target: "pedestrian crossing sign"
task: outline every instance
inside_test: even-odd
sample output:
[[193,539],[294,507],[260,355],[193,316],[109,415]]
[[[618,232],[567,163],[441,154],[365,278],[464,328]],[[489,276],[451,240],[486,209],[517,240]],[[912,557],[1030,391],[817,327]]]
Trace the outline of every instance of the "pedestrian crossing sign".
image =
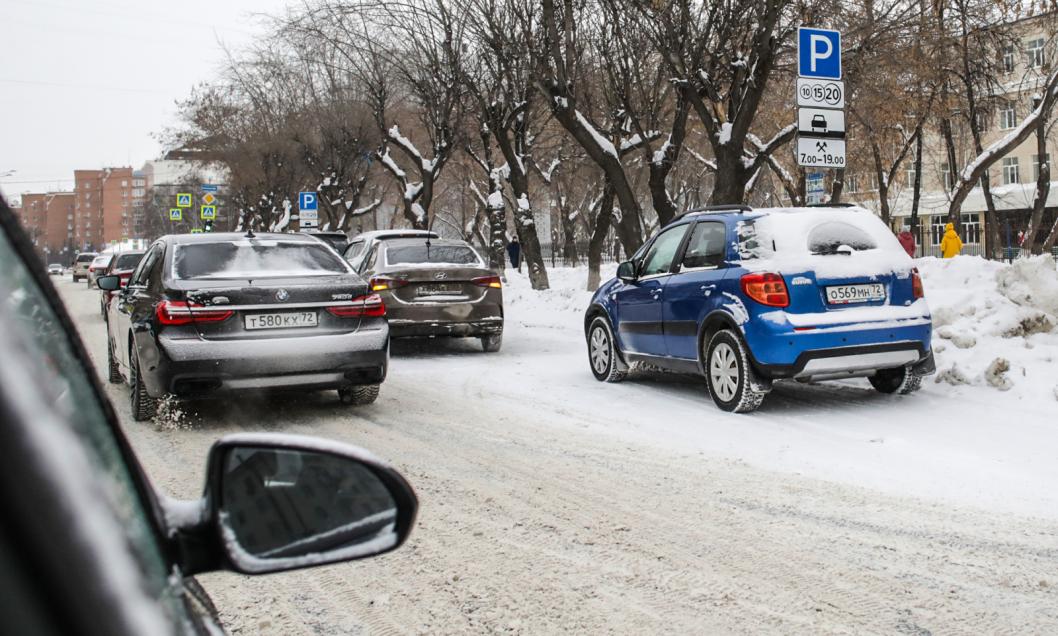
[[182,221],[182,210],[179,208],[170,208],[169,213],[169,217],[170,221]]
[[202,205],[201,208],[201,219],[216,219],[216,206],[210,205]]
[[176,196],[177,201],[176,205],[180,208],[190,208],[192,204],[192,195],[189,193],[178,193]]

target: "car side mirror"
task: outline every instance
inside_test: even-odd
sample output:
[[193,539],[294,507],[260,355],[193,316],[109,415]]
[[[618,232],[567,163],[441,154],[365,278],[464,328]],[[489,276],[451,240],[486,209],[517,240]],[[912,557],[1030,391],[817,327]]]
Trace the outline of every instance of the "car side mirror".
[[116,275],[110,275],[106,276],[102,276],[96,279],[96,284],[99,289],[107,291],[114,291],[120,289],[120,277]]
[[626,261],[619,264],[617,271],[617,277],[624,282],[634,282],[636,279],[636,268],[634,262],[630,261]]
[[168,533],[176,541],[184,575],[227,568],[245,574],[262,574],[372,557],[396,549],[407,539],[417,515],[418,501],[412,488],[397,471],[361,448],[310,437],[270,434],[237,434],[217,440],[209,454],[205,495],[199,502],[169,502],[163,505]]

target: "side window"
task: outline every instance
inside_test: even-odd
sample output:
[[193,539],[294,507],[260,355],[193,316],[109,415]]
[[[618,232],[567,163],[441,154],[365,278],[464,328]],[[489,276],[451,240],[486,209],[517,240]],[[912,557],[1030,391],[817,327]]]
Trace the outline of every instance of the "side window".
[[664,231],[657,237],[644,258],[644,264],[640,272],[640,277],[645,277],[669,272],[674,258],[688,227],[684,224]]
[[161,244],[154,244],[141,261],[136,269],[131,276],[129,285],[136,285],[147,286],[150,272],[154,264],[158,259],[163,248]]
[[376,242],[368,255],[357,268],[359,272],[364,272],[370,269],[373,269],[380,250],[381,242]]
[[355,242],[349,245],[344,254],[344,258],[355,266],[358,258],[362,255],[366,247],[366,243],[362,241],[358,242]]
[[726,229],[724,223],[712,222],[699,222],[694,227],[681,265],[683,269],[713,267],[717,267],[723,264],[725,259],[726,243]]

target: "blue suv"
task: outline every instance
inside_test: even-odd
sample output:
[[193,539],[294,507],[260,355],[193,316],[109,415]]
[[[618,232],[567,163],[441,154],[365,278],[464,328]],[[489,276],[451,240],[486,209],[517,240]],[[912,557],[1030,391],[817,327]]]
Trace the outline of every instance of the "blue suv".
[[776,379],[811,381],[866,377],[879,392],[907,394],[919,389],[922,377],[935,371],[931,345],[932,323],[918,271],[884,223],[870,211],[853,207],[824,207],[757,209],[737,206],[693,210],[675,219],[618,268],[617,277],[603,284],[595,293],[584,318],[590,366],[598,381],[620,382],[636,363],[673,371],[703,374],[715,403],[724,411],[745,412],[756,410]]

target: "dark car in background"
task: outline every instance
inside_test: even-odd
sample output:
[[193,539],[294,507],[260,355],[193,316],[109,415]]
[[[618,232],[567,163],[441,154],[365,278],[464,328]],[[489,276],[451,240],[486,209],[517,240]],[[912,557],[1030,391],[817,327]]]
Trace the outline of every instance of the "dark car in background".
[[428,230],[400,229],[380,230],[364,232],[359,234],[351,240],[343,255],[357,271],[361,272],[367,256],[371,254],[376,244],[382,241],[401,238],[424,238],[436,239],[440,238],[438,233]]
[[94,252],[82,252],[76,256],[72,265],[72,276],[73,282],[78,282],[79,280],[87,278],[89,268],[98,254]]
[[339,254],[343,254],[350,242],[348,235],[344,232],[338,231],[314,231],[305,233],[319,239],[334,248]]
[[[312,237],[301,234],[215,234],[166,235],[155,242],[108,308],[108,341],[109,381],[129,383],[134,419],[152,418],[158,397],[200,397],[252,389],[338,390],[343,404],[369,404],[375,400],[388,368],[389,334],[384,303],[336,252]],[[118,275],[99,279],[99,288],[114,291],[121,289]]]
[[381,241],[376,241],[362,263],[362,276],[369,280],[371,291],[380,295],[386,304],[392,337],[429,336],[478,337],[485,352],[497,352],[502,344],[503,320],[502,282],[469,244],[463,241],[431,238],[389,238]]
[[262,574],[371,557],[399,548],[414,526],[418,503],[412,488],[398,472],[363,449],[313,437],[272,434],[236,434],[219,439],[209,452],[203,497],[188,501],[172,500],[153,489],[96,378],[74,326],[12,212],[0,198],[0,294],[6,301],[0,316],[0,482],[0,498],[4,503],[4,521],[0,528],[0,587],[4,592],[4,632],[21,636],[53,634],[106,634],[115,636],[223,634],[215,606],[194,575],[217,570]]
[[[115,275],[119,277],[121,289],[125,287],[132,273],[143,257],[146,252],[142,250],[119,252],[114,259],[112,259],[109,265],[102,275]],[[117,291],[101,290],[101,311],[104,321],[107,317],[107,308],[112,297]]]

